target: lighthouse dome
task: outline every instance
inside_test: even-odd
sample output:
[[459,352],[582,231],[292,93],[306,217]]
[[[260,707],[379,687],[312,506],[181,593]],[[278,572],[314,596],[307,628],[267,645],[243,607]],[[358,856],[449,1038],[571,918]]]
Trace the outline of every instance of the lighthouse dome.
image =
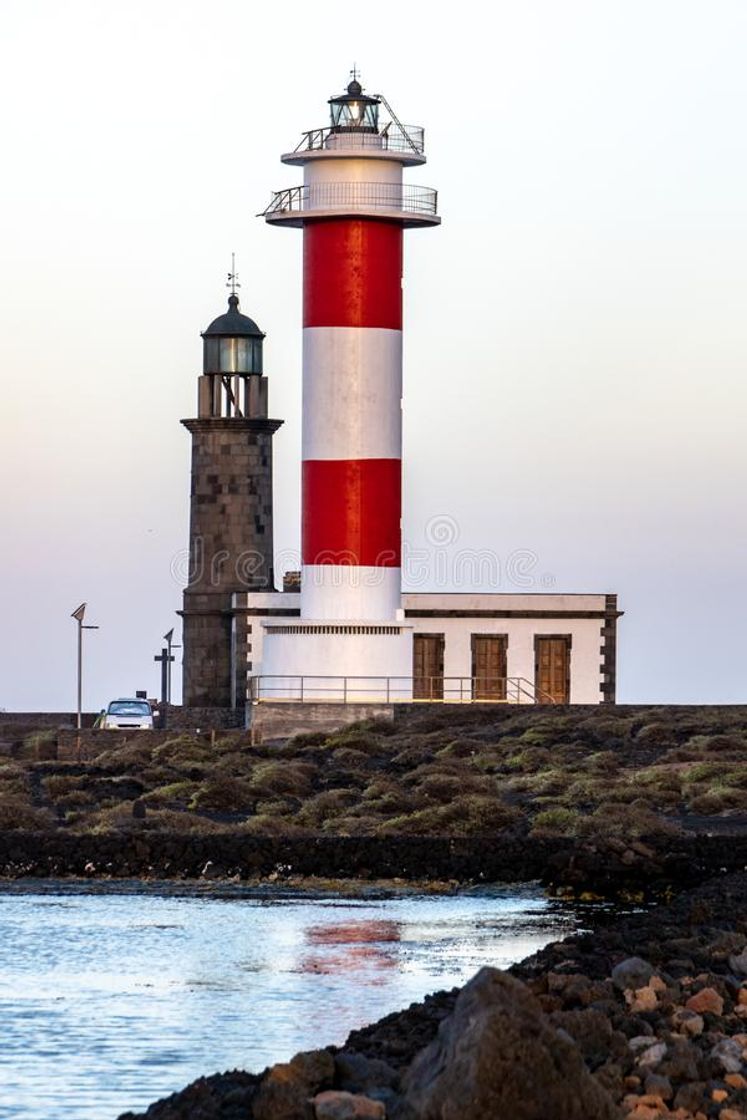
[[239,297],[233,292],[228,299],[229,310],[212,321],[202,335],[203,338],[216,337],[252,337],[262,339],[264,334],[253,320],[239,312]]

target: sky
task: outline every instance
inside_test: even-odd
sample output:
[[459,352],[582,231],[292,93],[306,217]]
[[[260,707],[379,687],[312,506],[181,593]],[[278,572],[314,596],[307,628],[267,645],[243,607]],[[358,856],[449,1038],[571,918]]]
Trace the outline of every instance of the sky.
[[[747,255],[747,8],[741,0],[503,0],[445,5],[260,3],[219,0],[0,0],[1,199],[0,212],[0,428],[0,709],[72,711],[75,704],[75,623],[69,615],[84,599],[95,630],[85,636],[84,707],[93,710],[140,687],[157,694],[162,634],[177,626],[188,538],[189,437],[179,420],[195,415],[202,329],[225,308],[225,277],[236,252],[242,309],[264,329],[271,414],[286,421],[275,438],[275,534],[279,569],[298,567],[299,526],[301,237],[256,218],[274,190],[298,183],[301,173],[278,162],[306,130],[327,124],[327,98],[342,89],[355,62],[367,90],[384,93],[402,121],[425,126],[428,163],[407,173],[408,181],[438,188],[442,227],[408,232],[405,264],[404,550],[427,555],[435,590],[542,590],[619,593],[619,700],[623,702],[735,702],[747,700],[746,493]],[[492,589],[459,560],[470,553],[491,555]]]

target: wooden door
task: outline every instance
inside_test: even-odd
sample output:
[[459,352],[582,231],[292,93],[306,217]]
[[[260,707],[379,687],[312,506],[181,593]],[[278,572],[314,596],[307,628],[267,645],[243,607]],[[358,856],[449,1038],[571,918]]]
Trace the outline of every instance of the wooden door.
[[474,700],[506,700],[507,654],[507,635],[488,635],[472,634],[472,695]]
[[547,635],[535,637],[535,684],[537,691],[537,701],[541,703],[551,702],[564,704],[570,702],[570,661],[571,635]]
[[418,700],[431,699],[438,700],[443,699],[444,647],[446,637],[442,634],[415,634],[413,638],[413,699]]

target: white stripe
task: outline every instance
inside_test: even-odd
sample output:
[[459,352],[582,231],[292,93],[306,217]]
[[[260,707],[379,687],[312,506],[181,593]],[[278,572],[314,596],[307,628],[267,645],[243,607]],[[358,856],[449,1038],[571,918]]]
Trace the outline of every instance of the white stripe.
[[350,566],[322,565],[304,565],[302,572],[301,603],[301,617],[305,620],[342,620],[349,619],[394,621],[401,606],[401,569],[388,567]]
[[402,331],[381,328],[310,327],[303,330],[303,403],[302,458],[307,459],[339,459],[402,458]]

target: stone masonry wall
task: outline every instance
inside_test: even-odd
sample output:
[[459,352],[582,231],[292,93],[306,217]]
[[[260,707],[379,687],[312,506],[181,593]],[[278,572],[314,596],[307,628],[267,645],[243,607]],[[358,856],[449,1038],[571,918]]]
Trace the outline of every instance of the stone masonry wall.
[[[190,529],[190,580],[184,595],[183,670],[183,693],[186,706],[230,707],[231,701],[231,593],[273,589],[272,435],[280,423],[276,420],[216,419],[183,421],[192,435],[192,471]],[[243,650],[237,650],[237,660],[242,660]]]

